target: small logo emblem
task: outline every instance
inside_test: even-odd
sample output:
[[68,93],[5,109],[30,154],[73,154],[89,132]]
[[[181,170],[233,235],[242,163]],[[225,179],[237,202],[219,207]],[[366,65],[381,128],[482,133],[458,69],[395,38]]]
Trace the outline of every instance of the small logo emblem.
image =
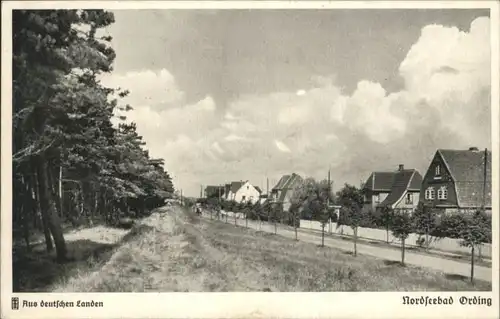
[[11,306],[13,311],[14,310],[19,310],[19,298],[17,297],[12,297]]

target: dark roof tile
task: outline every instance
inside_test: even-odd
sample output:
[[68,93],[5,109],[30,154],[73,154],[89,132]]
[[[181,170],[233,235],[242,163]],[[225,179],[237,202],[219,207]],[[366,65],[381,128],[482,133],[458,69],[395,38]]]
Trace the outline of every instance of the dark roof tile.
[[235,181],[237,182],[232,182],[231,185],[231,191],[232,193],[236,193],[245,183],[244,181]]
[[281,178],[277,184],[272,190],[276,192],[277,191],[281,191],[280,196],[277,200],[279,202],[284,202],[287,196],[291,196],[292,195],[295,188],[300,184],[302,180],[301,176],[295,173],[290,174],[292,175],[285,175]]
[[[414,190],[419,190],[422,179],[420,174],[415,169],[405,170],[399,171],[394,174],[394,181],[391,187],[391,191],[385,199],[379,206],[391,206],[395,204],[404,196],[405,192],[413,186],[419,186]],[[420,182],[420,184],[417,183]]]
[[[481,207],[483,203],[484,171],[485,151],[457,150],[451,150],[439,149],[438,151],[450,172],[455,182],[458,202],[460,207]],[[491,193],[492,169],[491,165],[492,159],[490,150],[487,152],[486,179],[486,206],[491,207]]]
[[290,175],[285,175],[281,177],[281,178],[276,185],[277,186],[274,186],[272,190],[278,190],[282,189],[290,177]]
[[390,191],[392,185],[394,181],[394,179],[396,172],[373,172],[369,177],[366,182],[364,186],[365,189],[367,189],[375,191]]

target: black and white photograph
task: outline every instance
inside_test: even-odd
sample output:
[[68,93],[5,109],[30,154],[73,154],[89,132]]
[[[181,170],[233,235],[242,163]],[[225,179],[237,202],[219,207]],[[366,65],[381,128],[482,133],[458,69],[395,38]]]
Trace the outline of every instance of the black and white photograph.
[[[498,128],[498,101],[492,95],[492,27],[490,7],[444,8],[268,8],[204,6],[201,2],[191,8],[107,7],[98,2],[85,7],[18,9],[10,10],[11,51],[7,62],[12,68],[9,90],[11,107],[2,102],[2,258],[9,261],[12,294],[21,300],[8,297],[9,308],[40,307],[22,301],[22,293],[163,293],[260,292],[269,296],[282,292],[420,292],[474,292],[474,306],[492,308],[492,294],[498,285],[498,180],[498,138],[493,136]],[[448,294],[443,294],[441,304],[448,304]]]

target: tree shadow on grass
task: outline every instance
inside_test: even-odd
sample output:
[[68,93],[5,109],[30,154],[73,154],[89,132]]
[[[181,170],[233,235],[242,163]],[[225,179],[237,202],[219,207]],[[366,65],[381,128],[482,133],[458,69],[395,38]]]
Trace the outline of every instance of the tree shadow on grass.
[[105,263],[111,257],[111,253],[116,244],[107,244],[99,243],[89,240],[83,239],[66,243],[69,257],[69,261],[62,263],[56,262],[55,253],[48,254],[45,250],[45,244],[39,244],[33,247],[32,252],[20,251],[14,253],[12,262],[13,268],[13,292],[46,292],[50,291],[50,287],[58,280],[69,277],[78,270],[89,269],[96,266],[97,261]]
[[27,252],[25,247],[13,247],[12,263],[13,269],[13,292],[47,292],[51,291],[53,285],[59,281],[69,278],[75,275],[79,272],[98,269],[108,262],[117,247],[122,245],[132,240],[138,236],[153,229],[153,227],[145,225],[139,225],[133,227],[121,240],[113,244],[96,242],[88,239],[82,239],[66,242],[69,260],[64,263],[57,263],[55,252],[48,254],[45,249],[45,243],[42,243],[34,245],[31,252]]
[[383,263],[387,266],[396,266],[405,267],[405,265],[401,263],[401,261],[388,260],[384,260]]
[[460,281],[469,281],[469,278],[466,276],[461,275],[457,274],[452,274],[446,273],[445,276],[446,279]]

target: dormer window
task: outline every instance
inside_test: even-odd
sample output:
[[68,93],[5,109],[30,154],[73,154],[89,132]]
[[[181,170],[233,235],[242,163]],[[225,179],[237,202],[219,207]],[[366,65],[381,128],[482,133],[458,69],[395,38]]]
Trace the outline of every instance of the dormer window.
[[441,175],[441,167],[438,163],[438,165],[436,165],[435,170],[435,175],[436,177],[440,177]]
[[425,199],[431,200],[435,198],[435,191],[433,187],[428,187],[425,191]]
[[438,199],[441,200],[446,200],[447,198],[447,190],[446,186],[443,186],[439,188],[438,193]]

